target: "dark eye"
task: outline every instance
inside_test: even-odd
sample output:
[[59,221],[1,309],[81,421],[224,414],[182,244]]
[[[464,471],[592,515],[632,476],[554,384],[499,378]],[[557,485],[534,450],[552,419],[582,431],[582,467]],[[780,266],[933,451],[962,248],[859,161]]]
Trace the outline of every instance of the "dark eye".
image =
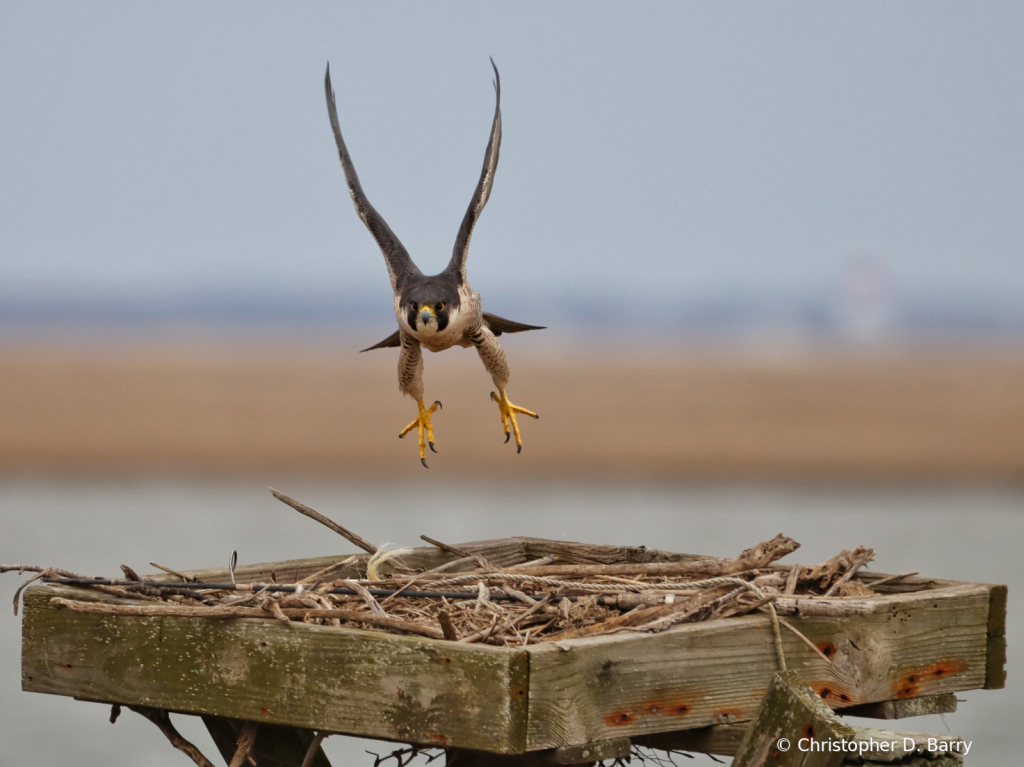
[[413,312],[419,311],[418,310],[418,304],[415,302],[412,303],[412,308]]
[[435,308],[436,312],[440,313],[444,308],[444,303],[438,303]]

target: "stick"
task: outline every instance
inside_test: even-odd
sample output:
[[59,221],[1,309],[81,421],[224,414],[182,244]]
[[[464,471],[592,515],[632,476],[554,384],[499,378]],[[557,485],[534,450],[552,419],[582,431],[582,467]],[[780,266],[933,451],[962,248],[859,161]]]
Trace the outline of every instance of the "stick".
[[196,578],[166,567],[154,562],[150,562],[150,565],[160,570],[181,578],[185,582],[198,583],[201,581]]
[[438,621],[441,627],[443,638],[450,641],[457,641],[459,637],[456,629],[451,619],[450,613],[446,610],[440,610],[437,615]]
[[304,757],[301,767],[311,767],[323,741],[332,734],[324,731],[317,732]]
[[425,535],[421,535],[420,538],[442,550],[455,555],[461,558],[471,557],[477,560],[482,570],[487,571],[499,572],[503,569],[486,560],[481,554],[474,554],[463,549],[432,539]]
[[160,709],[141,706],[128,706],[131,710],[147,718],[157,726],[174,747],[186,754],[198,767],[215,767],[201,752],[197,747],[180,735],[171,722],[167,711]]
[[880,585],[887,584],[910,577],[918,575],[918,571],[910,572],[886,577],[867,585],[873,590]]
[[248,759],[253,748],[259,727],[259,722],[247,721],[242,728],[237,740],[237,748],[235,753],[229,764],[229,767],[242,767],[242,764]]
[[840,587],[854,576],[858,570],[874,559],[874,550],[859,547],[851,553],[851,565],[847,571],[833,584],[823,596],[828,597],[832,596],[839,591]]
[[791,570],[784,587],[783,594],[788,595],[796,594],[795,593],[798,583],[800,573],[803,568],[799,565],[794,565]]
[[779,622],[795,634],[809,647],[821,656],[826,663],[831,666],[833,660],[820,650],[819,650],[817,645],[797,630],[797,628],[790,623],[779,618]]
[[[270,619],[271,615],[261,608],[233,607],[196,607],[173,605],[114,605],[96,602],[85,602],[55,597],[50,602],[57,607],[90,614],[130,616],[170,616],[196,618],[233,618],[242,617]],[[339,610],[292,608],[279,608],[287,618],[312,618],[335,619],[381,626],[436,639],[444,639],[441,631],[428,626],[423,626],[394,618],[382,618],[366,612]]]
[[345,583],[361,597],[375,616],[385,618],[389,616],[386,612],[371,594],[367,588],[353,580],[346,580]]
[[349,565],[358,561],[358,556],[350,556],[350,557],[327,567],[297,582],[297,584],[303,584],[316,583],[321,579],[329,575],[333,574]]
[[280,492],[270,486],[269,489],[276,498],[297,511],[319,522],[348,540],[360,548],[372,554],[376,553],[377,547],[367,541],[360,536],[339,525],[320,513]]

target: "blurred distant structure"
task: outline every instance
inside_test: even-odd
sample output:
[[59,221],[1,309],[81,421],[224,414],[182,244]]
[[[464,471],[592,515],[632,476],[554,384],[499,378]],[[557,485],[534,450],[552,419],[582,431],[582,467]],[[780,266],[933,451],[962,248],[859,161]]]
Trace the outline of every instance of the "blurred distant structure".
[[850,255],[844,267],[840,287],[839,331],[845,339],[864,344],[883,340],[891,330],[895,317],[890,273],[880,255],[869,253],[856,253]]

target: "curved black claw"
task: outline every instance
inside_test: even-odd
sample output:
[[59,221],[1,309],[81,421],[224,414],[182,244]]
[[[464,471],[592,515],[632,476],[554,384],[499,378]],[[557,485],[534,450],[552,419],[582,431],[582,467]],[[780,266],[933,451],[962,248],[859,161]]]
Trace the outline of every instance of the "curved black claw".
[[493,392],[490,392],[489,399],[496,402],[498,401],[497,397],[495,392],[491,391]]
[[432,452],[437,453],[438,453],[432,441],[429,441],[428,444]]
[[511,431],[507,431],[509,432],[506,432],[506,439],[504,443],[505,444],[507,444],[509,442],[511,435]]
[[436,400],[434,404],[438,407],[439,410],[444,408],[440,400]]
[[429,469],[429,467],[426,462],[425,459],[426,458],[421,458],[421,462],[424,467]]
[[521,443],[520,445],[517,446],[517,454],[521,453],[522,447]]

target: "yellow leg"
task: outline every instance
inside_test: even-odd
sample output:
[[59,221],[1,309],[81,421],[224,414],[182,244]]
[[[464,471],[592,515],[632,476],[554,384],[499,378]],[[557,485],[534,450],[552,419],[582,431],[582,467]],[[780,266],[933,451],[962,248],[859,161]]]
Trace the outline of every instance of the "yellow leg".
[[[433,452],[437,453],[434,444],[434,436],[430,416],[441,407],[441,401],[435,401],[428,410],[424,406],[423,399],[417,400],[419,413],[417,419],[413,421],[400,432],[399,438],[402,438],[414,428],[418,429],[418,442],[421,462],[425,468],[429,468],[425,460],[425,448],[427,443]],[[426,445],[424,438],[424,431],[426,431]]]
[[540,418],[537,414],[531,411],[513,404],[508,398],[506,391],[501,391],[500,395],[491,391],[491,399],[498,404],[503,428],[506,435],[506,444],[514,432],[517,449],[517,453],[521,452],[522,444],[520,433],[516,417],[517,413],[525,414],[535,419]]

